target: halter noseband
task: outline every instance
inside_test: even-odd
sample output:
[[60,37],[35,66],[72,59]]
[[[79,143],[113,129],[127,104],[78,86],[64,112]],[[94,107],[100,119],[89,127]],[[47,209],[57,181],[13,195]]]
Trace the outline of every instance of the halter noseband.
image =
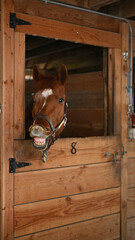
[[65,102],[64,112],[64,116],[62,120],[56,128],[53,125],[50,119],[44,114],[40,114],[36,115],[33,119],[34,121],[39,118],[43,118],[44,119],[48,122],[51,129],[51,133],[48,137],[47,139],[47,143],[45,149],[43,150],[42,161],[45,162],[47,158],[47,152],[51,146],[52,145],[53,145],[56,140],[55,135],[56,137],[56,134],[61,127],[64,126],[65,128],[67,121],[67,110],[68,104],[69,103]]

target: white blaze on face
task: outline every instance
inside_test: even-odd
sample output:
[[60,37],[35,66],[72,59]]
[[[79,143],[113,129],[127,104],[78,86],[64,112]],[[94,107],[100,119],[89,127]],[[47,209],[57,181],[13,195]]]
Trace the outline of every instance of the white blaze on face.
[[42,108],[45,107],[46,103],[46,101],[48,97],[49,96],[53,94],[53,90],[51,89],[44,89],[41,94],[42,94],[42,95],[44,98],[44,102]]

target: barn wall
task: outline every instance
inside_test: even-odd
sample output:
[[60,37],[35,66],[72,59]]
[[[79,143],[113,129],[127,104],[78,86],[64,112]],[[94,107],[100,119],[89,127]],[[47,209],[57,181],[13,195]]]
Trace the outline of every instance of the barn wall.
[[128,143],[128,211],[127,215],[128,221],[127,219],[128,235],[128,240],[133,240],[135,237],[135,142],[133,141],[129,142]]
[[[128,142],[128,177],[128,194],[127,198],[128,204],[127,221],[128,236],[128,240],[134,240],[135,236],[135,141],[133,140]],[[135,56],[135,34],[133,31],[133,56]]]
[[[94,27],[101,29],[108,30],[118,33],[120,32],[120,28],[119,21],[111,19],[110,18],[108,22],[108,18],[104,17],[100,17],[92,14],[89,14],[81,12],[77,12],[74,10],[65,9],[61,7],[49,5],[49,3],[46,7],[47,11],[43,11],[45,10],[40,7],[38,1],[28,1],[30,2],[19,0],[21,1],[15,1],[15,7],[17,12],[34,15],[42,17],[45,17],[57,20],[59,20],[67,22],[79,24],[87,26]],[[74,234],[79,231],[79,228],[86,229],[87,229],[89,235],[88,227],[85,221],[84,223],[80,225],[77,223],[74,225],[69,224],[69,226],[67,227],[62,227],[55,230],[51,230],[46,232],[40,233],[33,235],[33,234],[27,237],[23,237],[22,239],[29,240],[32,236],[35,240],[38,237],[43,238],[47,236],[54,238],[61,232],[61,239],[66,239],[66,238],[65,234],[64,237],[62,231],[66,231],[67,235],[70,233],[73,238]],[[116,223],[117,227],[117,234],[115,235],[112,234],[110,238],[111,239],[119,238],[120,237],[119,228],[120,224],[118,220],[120,216],[118,211],[116,217],[118,222]],[[21,211],[17,206],[15,212],[17,217],[17,219],[19,214],[23,212],[23,206]],[[99,228],[98,236],[93,236],[99,240],[101,235],[103,239],[103,237]],[[73,199],[72,198],[72,196],[69,200],[69,206],[71,207]],[[31,208],[31,213],[36,210],[36,206],[33,206],[33,208]],[[74,1],[74,5],[79,5],[80,2]],[[23,213],[27,212],[27,206]],[[55,203],[52,203],[52,207],[55,206]],[[62,1],[65,2],[70,3],[70,1]],[[83,239],[87,238],[87,236],[83,237],[82,236]],[[41,206],[46,209],[45,205]],[[100,228],[104,228],[102,224]],[[104,216],[103,218],[102,217],[103,221],[105,220]],[[81,3],[82,6],[85,3]],[[87,4],[85,4],[85,7],[87,7]],[[62,200],[60,204],[63,204]],[[110,215],[110,216],[112,220],[112,216]],[[109,239],[109,236],[106,238]],[[95,224],[95,226],[99,226],[97,225]],[[29,231],[29,229],[26,230]],[[90,229],[90,224],[89,227]],[[21,230],[21,225],[20,228]]]
[[[99,149],[103,151],[104,147],[110,142],[109,151],[115,151],[116,143],[120,145],[120,140],[112,138],[112,142],[106,138],[99,138],[99,143],[96,138],[87,146],[79,145],[81,154],[80,159],[78,156],[72,161],[68,152],[64,156],[65,146],[72,143],[67,141],[63,148],[61,144],[61,150],[58,154],[58,156],[56,160],[57,144],[54,147],[45,169],[41,162],[41,156],[31,150],[31,143],[26,143],[28,151],[25,153],[22,145],[22,141],[14,141],[16,159],[24,161],[32,162],[33,165],[27,169],[30,178],[27,179],[27,173],[19,171],[14,177],[15,186],[14,211],[15,220],[14,223],[14,230],[16,238],[22,240],[38,239],[42,240],[46,237],[50,239],[73,239],[81,237],[83,240],[87,239],[100,240],[105,239],[109,240],[120,239],[120,166],[113,163],[112,159],[107,160],[99,153]],[[37,0],[31,1],[15,0],[15,11],[23,13],[27,13],[33,15],[46,17],[51,16],[52,19],[70,21],[78,24],[82,23],[87,26],[91,26],[116,32],[120,31],[119,25],[117,20],[109,20],[105,17],[103,22],[101,18],[91,14],[89,18],[87,13],[80,13],[75,16],[76,12],[70,10],[62,11],[60,15],[61,7],[54,7],[54,12],[51,5],[47,6],[48,11],[43,11]],[[135,231],[135,174],[134,170],[135,166],[135,142],[128,142],[128,152],[128,240],[134,239]],[[93,186],[90,182],[88,176],[98,176],[98,182]],[[93,148],[96,149],[97,155],[93,154],[92,158],[90,158],[89,151],[93,152]],[[36,184],[37,192],[40,190],[40,194],[34,194],[33,190]],[[46,230],[44,227],[41,218],[42,216],[46,222]],[[60,187],[56,192],[52,191],[59,183]],[[41,187],[48,189],[44,194]],[[67,156],[68,161],[63,161]],[[26,188],[27,194],[23,195]],[[86,177],[86,183],[82,180]],[[48,223],[48,217],[50,221],[50,226]],[[76,182],[79,178],[79,184]],[[86,159],[83,158],[85,153]],[[85,166],[82,166],[82,161]],[[39,182],[43,183],[40,186]],[[74,4],[78,3],[76,0]],[[47,185],[48,180],[50,184]],[[86,7],[87,3],[83,6]],[[43,175],[43,181],[41,177]],[[35,178],[35,184],[33,181]],[[74,180],[74,186],[72,183]],[[31,193],[33,194],[31,199]],[[53,160],[56,165],[54,165]]]
[[[1,225],[1,147],[0,149],[0,227]],[[0,106],[2,102],[1,96],[2,94],[2,87],[1,80],[2,82],[1,75],[0,73]],[[1,30],[0,33],[0,66],[1,64],[1,59],[2,61],[1,56]],[[0,146],[1,144],[1,113],[0,115]],[[1,227],[0,229],[0,237],[1,235]],[[0,21],[1,23],[1,18]]]

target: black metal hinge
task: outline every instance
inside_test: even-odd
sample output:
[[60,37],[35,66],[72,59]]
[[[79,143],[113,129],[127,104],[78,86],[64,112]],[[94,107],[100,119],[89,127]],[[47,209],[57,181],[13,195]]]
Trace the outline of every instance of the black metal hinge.
[[16,17],[16,13],[10,13],[10,28],[14,28],[15,30],[17,24],[18,25],[32,25],[32,23],[26,21],[18,18]]
[[15,158],[10,158],[9,161],[9,173],[15,173],[17,168],[20,168],[32,165],[31,163],[23,162],[17,162]]

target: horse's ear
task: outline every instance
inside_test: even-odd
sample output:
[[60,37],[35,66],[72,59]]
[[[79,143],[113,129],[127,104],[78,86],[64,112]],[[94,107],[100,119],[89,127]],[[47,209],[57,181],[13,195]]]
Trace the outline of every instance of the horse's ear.
[[37,65],[34,65],[33,70],[33,79],[35,83],[39,81],[40,79],[40,73],[38,68]]
[[67,81],[68,77],[68,72],[66,66],[63,64],[62,64],[59,69],[58,74],[58,79],[61,81],[62,85],[65,85]]

